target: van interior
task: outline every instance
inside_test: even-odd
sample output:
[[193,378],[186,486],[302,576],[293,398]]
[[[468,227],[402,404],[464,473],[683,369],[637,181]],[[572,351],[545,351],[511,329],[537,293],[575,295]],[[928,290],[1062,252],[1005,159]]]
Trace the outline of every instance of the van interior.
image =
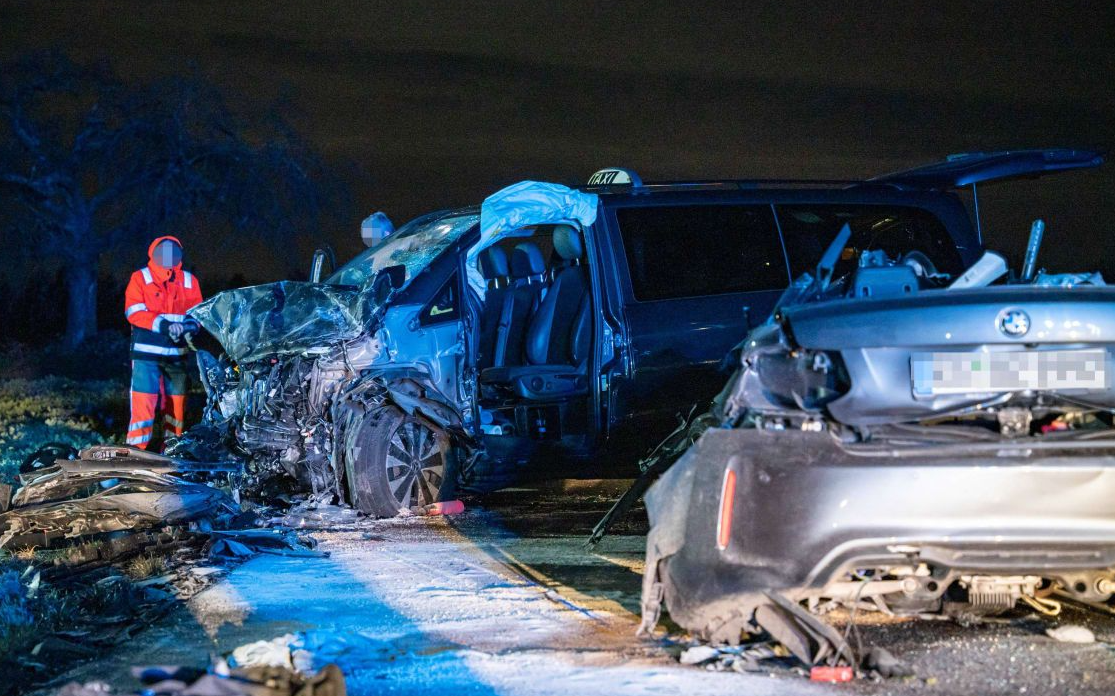
[[529,226],[481,250],[475,261],[485,284],[474,360],[478,383],[479,420],[485,443],[490,450],[534,456],[541,450],[575,450],[586,444],[591,422],[589,409],[592,402],[590,375],[593,350],[593,312],[589,270],[583,233],[577,226],[561,224]]

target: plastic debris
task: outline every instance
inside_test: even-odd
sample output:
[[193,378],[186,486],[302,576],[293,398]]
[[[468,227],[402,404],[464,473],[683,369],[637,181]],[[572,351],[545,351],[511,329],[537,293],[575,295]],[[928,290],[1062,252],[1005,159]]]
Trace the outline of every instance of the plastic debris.
[[811,681],[835,683],[850,682],[854,677],[854,672],[851,666],[813,666],[810,671],[810,677]]
[[679,661],[684,665],[696,665],[704,663],[714,659],[718,657],[720,653],[717,649],[709,646],[698,645],[687,649],[680,655]]
[[463,502],[459,500],[453,500],[451,501],[439,502],[424,506],[421,510],[421,514],[429,516],[440,515],[452,515],[464,513],[465,508]]
[[293,634],[287,634],[268,641],[262,640],[240,646],[233,650],[229,662],[230,666],[241,667],[266,666],[294,669],[290,644],[294,642],[297,637]]
[[1046,634],[1057,641],[1071,643],[1079,643],[1081,644],[1094,643],[1096,640],[1094,633],[1089,629],[1079,625],[1070,624],[1047,629]]
[[104,682],[97,682],[95,681],[84,684],[80,684],[75,682],[65,685],[58,691],[57,696],[110,696],[112,692],[111,686]]

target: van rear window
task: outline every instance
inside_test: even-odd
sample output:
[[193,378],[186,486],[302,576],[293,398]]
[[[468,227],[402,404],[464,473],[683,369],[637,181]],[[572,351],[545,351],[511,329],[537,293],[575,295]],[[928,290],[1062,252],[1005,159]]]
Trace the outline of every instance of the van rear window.
[[851,226],[852,235],[834,275],[838,278],[855,268],[861,252],[869,250],[884,250],[890,258],[898,258],[911,251],[920,251],[932,261],[939,271],[954,277],[963,272],[963,261],[954,240],[937,217],[927,210],[906,206],[884,206],[864,204],[796,204],[776,206],[794,277],[804,272],[813,272],[822,255],[845,223]]
[[765,290],[778,290],[786,287],[789,281],[785,255],[770,205],[690,205],[619,208],[616,212],[635,297],[638,302]]

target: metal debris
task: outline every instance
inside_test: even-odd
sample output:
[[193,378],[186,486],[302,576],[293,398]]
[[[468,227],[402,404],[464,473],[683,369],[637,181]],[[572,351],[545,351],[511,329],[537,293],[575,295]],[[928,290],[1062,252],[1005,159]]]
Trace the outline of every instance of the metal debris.
[[683,651],[679,657],[679,662],[684,665],[703,666],[708,670],[714,671],[755,672],[770,671],[762,662],[775,661],[789,657],[789,652],[781,645],[767,641],[761,641],[738,645],[694,645]]
[[79,460],[59,460],[52,466],[20,475],[22,486],[12,498],[10,509],[0,515],[0,548],[33,547],[46,548],[68,540],[130,530],[141,531],[162,527],[187,525],[205,518],[212,522],[240,511],[228,493],[202,483],[189,481],[179,475],[213,470],[213,466],[185,463],[130,448],[99,446],[83,451]]

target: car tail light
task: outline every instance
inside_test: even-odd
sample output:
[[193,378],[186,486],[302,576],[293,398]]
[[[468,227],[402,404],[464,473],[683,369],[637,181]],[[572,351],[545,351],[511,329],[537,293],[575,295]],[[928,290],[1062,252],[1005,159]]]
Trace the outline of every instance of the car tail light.
[[726,549],[730,541],[736,482],[736,474],[732,467],[730,462],[725,471],[722,488],[717,529],[717,547],[721,550]]

